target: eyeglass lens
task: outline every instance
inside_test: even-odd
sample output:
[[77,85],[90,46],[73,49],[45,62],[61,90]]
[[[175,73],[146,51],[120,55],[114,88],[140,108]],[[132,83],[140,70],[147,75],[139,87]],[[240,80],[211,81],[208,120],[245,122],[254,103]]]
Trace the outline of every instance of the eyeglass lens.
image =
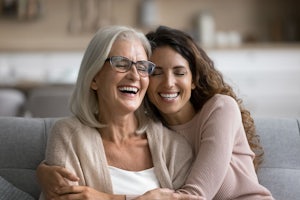
[[107,61],[109,60],[114,69],[119,72],[127,72],[131,68],[134,63],[138,72],[141,76],[146,76],[150,75],[153,71],[155,67],[155,64],[149,61],[140,61],[134,62],[125,57],[119,56],[112,56],[105,61]]

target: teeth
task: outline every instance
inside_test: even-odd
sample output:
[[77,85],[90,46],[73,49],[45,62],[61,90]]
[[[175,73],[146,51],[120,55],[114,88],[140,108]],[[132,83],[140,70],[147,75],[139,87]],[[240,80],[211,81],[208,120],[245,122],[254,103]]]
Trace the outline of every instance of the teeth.
[[138,92],[138,88],[134,87],[120,87],[119,90],[123,92],[136,93]]
[[160,93],[160,96],[164,98],[174,98],[178,96],[178,93],[170,93],[166,94]]

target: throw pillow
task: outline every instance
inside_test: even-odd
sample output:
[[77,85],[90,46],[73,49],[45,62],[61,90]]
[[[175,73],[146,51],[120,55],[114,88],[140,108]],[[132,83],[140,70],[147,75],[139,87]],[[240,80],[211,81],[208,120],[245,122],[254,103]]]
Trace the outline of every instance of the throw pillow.
[[0,176],[0,200],[34,200],[34,198],[32,196],[25,192],[17,188],[13,185],[7,181],[7,180]]

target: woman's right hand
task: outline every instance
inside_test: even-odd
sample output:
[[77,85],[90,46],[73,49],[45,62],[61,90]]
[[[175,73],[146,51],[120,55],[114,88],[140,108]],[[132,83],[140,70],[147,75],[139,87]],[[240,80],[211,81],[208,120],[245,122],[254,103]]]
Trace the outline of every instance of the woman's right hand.
[[46,199],[49,199],[60,196],[57,192],[59,188],[65,186],[69,186],[68,181],[79,181],[79,178],[75,175],[71,173],[66,169],[64,167],[56,166],[49,166],[43,163],[42,163],[37,167],[36,174],[37,172],[37,177],[39,184],[41,187],[43,192]]

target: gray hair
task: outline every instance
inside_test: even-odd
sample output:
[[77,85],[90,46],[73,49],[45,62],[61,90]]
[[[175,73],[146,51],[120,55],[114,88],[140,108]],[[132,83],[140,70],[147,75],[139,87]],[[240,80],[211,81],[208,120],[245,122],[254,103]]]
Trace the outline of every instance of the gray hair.
[[[107,126],[98,121],[98,114],[99,109],[98,100],[97,96],[94,90],[92,90],[90,86],[92,81],[97,73],[102,69],[103,65],[111,50],[112,46],[117,39],[136,39],[140,40],[144,48],[149,59],[151,52],[151,47],[147,39],[143,33],[136,30],[132,28],[124,26],[108,26],[98,30],[98,31],[90,42],[84,54],[81,64],[77,79],[76,86],[71,97],[70,102],[70,109],[73,114],[84,124],[91,127],[98,128]],[[147,127],[148,121],[148,117],[145,115],[143,105],[141,105],[135,112],[135,114],[139,123],[138,132],[143,132]]]

